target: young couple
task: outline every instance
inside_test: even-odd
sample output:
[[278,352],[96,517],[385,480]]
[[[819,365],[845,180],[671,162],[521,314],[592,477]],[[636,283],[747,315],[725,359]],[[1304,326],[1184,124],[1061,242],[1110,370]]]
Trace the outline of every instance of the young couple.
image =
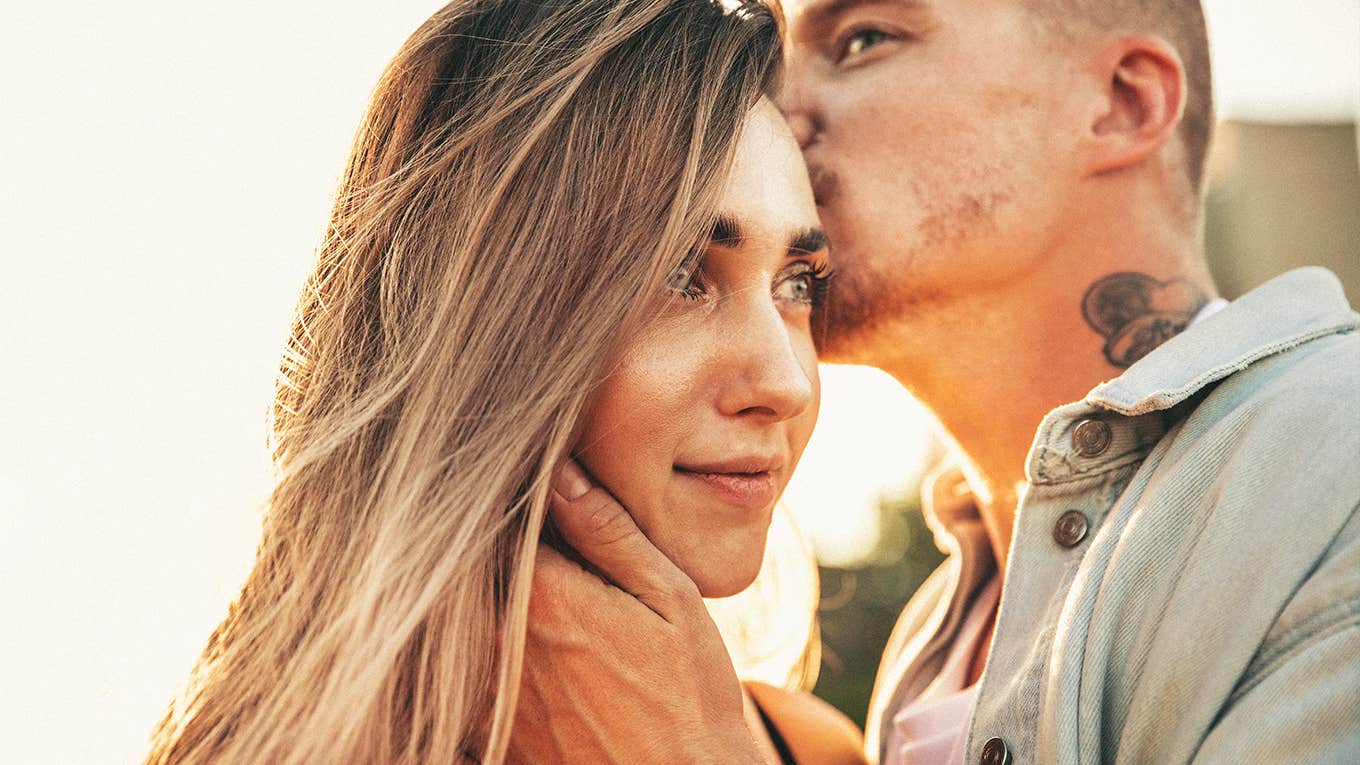
[[[337,762],[804,763],[1351,762],[1360,760],[1360,400],[1360,323],[1331,274],[1312,268],[1286,274],[1230,304],[1217,298],[1201,253],[1201,173],[1213,121],[1203,17],[1195,0],[796,0],[776,9],[699,0],[458,0],[435,14],[403,47],[378,86],[345,174],[319,262],[302,296],[274,404],[273,447],[278,471],[254,571],[154,736],[149,762]],[[882,367],[937,414],[958,447],[959,468],[932,479],[926,510],[950,556],[906,606],[880,667],[863,746],[844,720],[802,692],[741,683],[702,598],[735,594],[760,572],[772,510],[809,436],[819,403],[814,339],[823,359]]]

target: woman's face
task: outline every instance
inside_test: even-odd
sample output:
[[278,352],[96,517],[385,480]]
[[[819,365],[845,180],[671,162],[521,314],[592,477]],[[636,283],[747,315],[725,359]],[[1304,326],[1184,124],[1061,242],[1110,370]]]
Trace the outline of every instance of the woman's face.
[[720,220],[697,269],[676,272],[666,286],[674,292],[662,314],[625,349],[589,412],[577,455],[586,468],[627,507],[650,540],[694,580],[705,597],[733,595],[749,584],[759,571],[771,512],[811,434],[819,404],[819,381],[809,323],[814,300],[820,300],[827,254],[800,151],[776,108],[763,98],[747,117],[719,211]]

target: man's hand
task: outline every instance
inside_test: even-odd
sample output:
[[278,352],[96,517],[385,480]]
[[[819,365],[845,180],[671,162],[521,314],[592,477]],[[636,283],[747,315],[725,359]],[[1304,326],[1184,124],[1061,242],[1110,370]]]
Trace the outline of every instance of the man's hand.
[[523,677],[511,745],[511,761],[538,763],[763,763],[760,752],[744,723],[741,690],[727,652],[693,582],[648,541],[627,512],[606,491],[592,484],[576,463],[569,461],[559,472],[552,494],[552,516],[564,539],[608,580],[588,571],[546,545],[540,545],[532,590]]

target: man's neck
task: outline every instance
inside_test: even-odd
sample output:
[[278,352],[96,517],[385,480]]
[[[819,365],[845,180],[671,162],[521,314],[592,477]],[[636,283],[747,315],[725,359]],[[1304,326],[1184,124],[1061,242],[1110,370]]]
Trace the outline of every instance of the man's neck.
[[[938,417],[958,447],[969,482],[975,493],[1000,571],[1006,570],[1017,504],[1026,486],[1026,460],[1040,422],[1054,408],[1081,399],[1100,382],[1115,378],[1153,346],[1131,342],[1118,325],[1140,310],[1156,344],[1182,328],[1204,303],[1216,295],[1211,280],[1189,244],[1090,231],[1070,242],[1083,250],[1051,253],[1041,271],[994,291],[964,295],[914,314],[909,324],[892,333],[895,346],[879,366],[891,374]],[[1129,298],[1130,291],[1152,290],[1154,306],[1185,316],[1183,323],[1161,321]]]

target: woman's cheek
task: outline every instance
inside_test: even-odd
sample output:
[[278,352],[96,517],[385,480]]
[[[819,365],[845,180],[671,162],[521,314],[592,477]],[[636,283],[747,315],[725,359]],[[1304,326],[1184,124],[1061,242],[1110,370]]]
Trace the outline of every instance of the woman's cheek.
[[695,355],[693,342],[685,342],[686,333],[671,326],[672,332],[650,331],[633,343],[603,383],[587,421],[578,453],[587,470],[627,507],[644,531],[660,531],[665,521],[664,498],[678,451],[700,419],[695,391],[696,373],[703,368],[703,360]]
[[791,422],[790,446],[795,462],[800,457],[810,438],[817,422],[820,405],[820,380],[818,360],[811,334],[804,325],[791,331],[793,343],[800,363],[811,384],[812,398],[807,409]]

